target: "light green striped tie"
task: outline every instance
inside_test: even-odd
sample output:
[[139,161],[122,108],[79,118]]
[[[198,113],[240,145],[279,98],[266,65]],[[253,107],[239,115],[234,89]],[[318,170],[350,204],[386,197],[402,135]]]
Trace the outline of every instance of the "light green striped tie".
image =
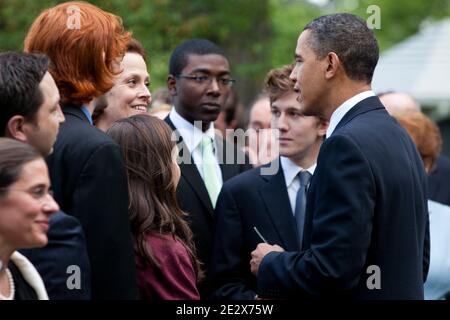
[[215,157],[213,149],[213,140],[209,137],[203,137],[201,143],[202,159],[203,179],[210,198],[214,209],[221,188],[219,180],[216,173],[215,166]]

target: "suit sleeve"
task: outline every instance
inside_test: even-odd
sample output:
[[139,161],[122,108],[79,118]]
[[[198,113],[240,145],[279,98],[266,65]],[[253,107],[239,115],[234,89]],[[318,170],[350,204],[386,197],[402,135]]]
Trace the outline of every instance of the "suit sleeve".
[[92,291],[93,298],[99,297],[103,299],[137,299],[136,271],[127,211],[128,205],[128,195],[126,179],[122,157],[118,146],[112,143],[106,143],[96,148],[84,166],[78,181],[73,197],[73,215],[77,216],[84,227],[88,252],[91,261]]
[[[62,212],[58,212],[51,216],[50,221],[50,228],[48,234],[49,241],[46,247],[40,248],[27,249],[22,252],[34,265],[43,279],[50,300],[89,300],[91,296],[90,267],[86,247],[84,235],[81,225],[77,219]],[[68,271],[70,266],[78,266],[80,276],[79,287],[69,289],[67,283],[72,274]]]
[[426,225],[424,242],[423,257],[424,255],[423,262],[423,280],[424,284],[426,282],[429,270],[430,260],[430,229],[429,220],[429,216],[427,213],[426,218]]
[[211,286],[213,287],[213,292],[211,298],[215,300],[247,300],[255,298],[256,292],[251,289],[248,284],[248,277],[251,276],[249,262],[251,256],[245,256],[243,246],[243,234],[241,218],[233,196],[229,186],[225,184],[219,196],[215,212],[215,234],[210,273]]
[[370,242],[375,199],[375,185],[372,172],[366,159],[353,141],[346,137],[337,135],[328,139],[323,145],[318,159],[318,163],[308,198],[307,215],[312,214],[311,239],[310,248],[300,253],[294,252],[276,253],[272,252],[265,256],[260,266],[258,274],[258,294],[262,297],[289,297],[301,295],[310,296],[326,295],[349,290],[357,286],[365,261]]

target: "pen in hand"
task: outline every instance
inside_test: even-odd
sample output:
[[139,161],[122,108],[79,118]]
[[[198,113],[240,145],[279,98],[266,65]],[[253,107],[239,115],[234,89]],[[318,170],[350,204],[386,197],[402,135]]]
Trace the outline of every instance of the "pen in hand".
[[258,230],[255,226],[253,227],[255,231],[260,238],[264,243],[268,244],[268,242],[266,240]]

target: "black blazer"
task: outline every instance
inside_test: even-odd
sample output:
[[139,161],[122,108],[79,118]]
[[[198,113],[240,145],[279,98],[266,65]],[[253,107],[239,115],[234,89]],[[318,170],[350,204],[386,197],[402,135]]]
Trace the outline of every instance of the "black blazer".
[[[77,219],[60,211],[52,215],[49,222],[48,243],[45,247],[21,250],[21,253],[25,255],[36,268],[43,280],[50,300],[89,300],[91,297],[91,289],[90,266],[85,241],[85,237],[81,225]],[[68,278],[70,284],[75,283],[69,277],[78,275],[70,270],[69,266],[77,266],[81,270],[79,281],[80,287],[71,289],[67,285]]]
[[[319,153],[317,166],[309,190],[302,252],[270,253],[262,260],[258,275],[258,292],[259,296],[310,297],[332,296],[337,298],[372,299],[423,299],[423,285],[428,271],[429,251],[429,239],[426,180],[423,163],[411,138],[386,111],[377,97],[370,97],[355,105],[342,119],[334,132],[323,144]],[[382,286],[371,290],[373,284]],[[381,282],[374,281],[378,275]],[[378,267],[380,272],[372,271]]]
[[437,160],[437,164],[434,170],[429,174],[428,179],[428,193],[429,199],[446,205],[450,205],[450,158],[443,155],[440,155]]
[[[231,179],[223,185],[216,209],[215,238],[211,262],[210,279],[213,294],[210,298],[220,300],[233,300],[254,299],[256,295],[256,278],[250,271],[250,265],[251,253],[259,243],[263,242],[254,229],[255,226],[269,244],[277,244],[290,252],[299,250],[293,211],[290,204],[283,171],[280,166],[275,175],[263,175],[260,168],[256,168]],[[281,165],[278,158],[276,162]]]
[[[192,163],[180,163],[181,177],[177,189],[177,197],[182,210],[189,214],[189,218],[190,226],[193,232],[198,257],[203,264],[206,273],[209,268],[209,261],[212,248],[213,232],[214,210],[204,183],[181,136],[178,136],[178,143],[180,151],[180,157],[190,159]],[[216,143],[218,146],[219,157],[225,159],[230,152],[234,152],[235,160],[239,157],[244,158],[245,163],[241,164],[233,163],[228,163],[220,164],[222,174],[223,182],[251,168],[248,158],[239,150],[233,145],[221,138],[216,137]],[[173,130],[177,130],[168,116],[165,121]]]
[[53,152],[48,158],[49,171],[56,200],[63,211],[78,218],[82,225],[86,237],[86,241],[91,267],[92,291],[92,299],[130,299],[137,298],[136,274],[132,242],[127,212],[128,204],[128,192],[124,165],[120,149],[108,136],[90,124],[81,109],[71,105],[67,105],[62,107],[66,120],[61,125]]

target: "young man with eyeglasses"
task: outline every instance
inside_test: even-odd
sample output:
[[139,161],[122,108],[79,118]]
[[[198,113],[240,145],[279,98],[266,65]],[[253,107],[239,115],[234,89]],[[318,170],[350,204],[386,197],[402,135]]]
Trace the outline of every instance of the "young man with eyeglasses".
[[[65,119],[60,107],[60,95],[54,79],[48,71],[50,60],[46,55],[10,52],[0,54],[0,136],[14,139],[29,144],[37,150],[45,157],[51,153],[57,136],[60,125]],[[91,295],[90,278],[90,268],[83,230],[80,223],[76,218],[59,211],[51,216],[49,222],[48,245],[43,248],[20,250],[34,265],[43,279],[48,294],[51,299],[63,300],[68,299],[90,299]],[[67,283],[70,276],[67,271],[70,266],[78,266],[80,272],[74,288],[70,289]],[[36,199],[43,199],[48,195],[49,191],[43,187],[26,191]]]
[[[169,73],[167,82],[168,88],[173,100],[174,107],[169,115],[165,120],[178,136],[178,142],[181,177],[176,193],[182,209],[187,212],[193,234],[198,256],[204,265],[204,269],[207,274],[212,246],[214,213],[214,208],[223,182],[235,176],[251,167],[247,158],[231,144],[215,134],[213,123],[217,118],[227,99],[234,81],[231,76],[229,61],[221,49],[213,43],[204,39],[193,39],[180,44],[173,52],[170,60]],[[208,289],[207,279],[199,285],[200,293],[203,297]]]

